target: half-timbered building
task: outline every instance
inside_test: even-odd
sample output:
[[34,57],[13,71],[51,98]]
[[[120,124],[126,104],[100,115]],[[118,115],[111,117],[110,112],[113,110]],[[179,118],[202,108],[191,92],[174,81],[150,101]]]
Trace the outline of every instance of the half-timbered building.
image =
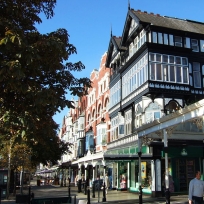
[[[108,54],[106,62],[106,67],[110,67],[112,72],[110,79],[110,96],[109,113],[111,121],[110,138],[110,142],[107,150],[104,155],[104,159],[114,162],[113,169],[114,182],[113,186],[118,189],[128,189],[131,191],[138,191],[140,184],[144,192],[156,195],[160,195],[162,190],[163,174],[166,171],[172,175],[175,187],[175,192],[187,191],[189,181],[193,178],[196,169],[203,170],[203,122],[202,118],[190,120],[183,122],[181,118],[177,125],[171,126],[166,123],[166,129],[168,145],[164,145],[164,137],[163,133],[160,129],[152,131],[151,134],[143,134],[143,126],[149,124],[154,125],[163,118],[173,114],[173,118],[177,120],[175,113],[188,106],[204,98],[204,23],[198,22],[192,20],[175,18],[133,9],[129,8],[121,37],[111,36],[108,48]],[[165,165],[165,155],[168,151],[168,164]],[[141,166],[141,183],[138,179],[140,170],[139,165]],[[140,131],[139,140],[139,146],[138,143],[138,130]],[[138,162],[138,158],[141,158],[141,163]]]

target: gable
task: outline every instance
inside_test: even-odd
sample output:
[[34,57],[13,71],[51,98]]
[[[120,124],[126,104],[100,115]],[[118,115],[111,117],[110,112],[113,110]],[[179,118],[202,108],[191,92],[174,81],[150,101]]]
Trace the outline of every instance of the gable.
[[113,45],[112,58],[114,56],[117,51],[117,49],[115,45]]
[[131,35],[132,31],[138,26],[138,22],[137,22],[133,19],[131,19],[130,28],[129,26],[128,36]]
[[139,26],[139,20],[136,15],[132,12],[132,8],[130,11],[129,9],[126,19],[125,24],[123,30],[122,38],[121,41],[121,45],[122,45],[127,41],[125,40],[129,37],[127,36],[131,36],[134,30],[135,31]]
[[122,46],[121,45],[121,37],[112,36],[110,40],[109,45],[107,56],[106,65],[107,67],[111,67],[109,66],[112,60],[119,52],[120,51],[126,51],[126,48]]

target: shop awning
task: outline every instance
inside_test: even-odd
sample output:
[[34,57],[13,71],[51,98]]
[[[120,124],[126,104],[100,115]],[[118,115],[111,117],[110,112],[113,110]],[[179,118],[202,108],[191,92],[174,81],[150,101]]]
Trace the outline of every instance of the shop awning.
[[[138,147],[134,146],[131,146],[118,149],[118,148],[113,149],[105,151],[104,154],[104,159],[109,160],[131,160],[138,159]],[[148,148],[145,146],[143,146],[142,149],[143,154],[142,155],[143,158],[152,158],[153,155],[150,153],[148,153]]]

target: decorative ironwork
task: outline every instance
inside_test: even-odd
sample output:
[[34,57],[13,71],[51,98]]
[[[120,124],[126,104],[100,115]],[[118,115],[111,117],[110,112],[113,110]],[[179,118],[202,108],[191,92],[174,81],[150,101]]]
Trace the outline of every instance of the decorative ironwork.
[[146,135],[147,136],[142,137],[142,144],[147,145],[148,143],[153,141],[153,139],[151,138]]
[[176,129],[177,125],[173,125],[175,126],[172,126],[168,128],[166,128],[167,136],[170,137],[171,137],[172,134],[175,129]]
[[195,123],[198,129],[202,129],[203,127],[203,118],[196,118],[192,119],[192,123],[193,121],[194,125]]
[[156,131],[155,134],[159,136],[157,137],[163,138],[163,133],[160,129],[160,131]]

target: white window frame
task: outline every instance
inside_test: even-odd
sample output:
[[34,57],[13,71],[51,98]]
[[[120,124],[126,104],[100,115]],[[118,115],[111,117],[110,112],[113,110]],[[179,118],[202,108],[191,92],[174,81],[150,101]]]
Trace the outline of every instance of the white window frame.
[[[188,68],[188,59],[184,57],[169,55],[163,54],[163,55],[156,53],[149,53],[149,78],[150,80],[161,81],[166,81],[176,83],[182,83],[187,84],[189,83]],[[176,74],[178,74],[182,76],[183,77],[180,77]],[[179,68],[181,70],[178,72],[177,72]],[[161,55],[161,57],[159,58],[157,57]]]
[[191,47],[194,52],[199,52],[199,44],[197,39],[191,39]]
[[193,62],[193,75],[194,87],[197,88],[201,88],[201,78],[200,67],[200,63],[196,62]]

